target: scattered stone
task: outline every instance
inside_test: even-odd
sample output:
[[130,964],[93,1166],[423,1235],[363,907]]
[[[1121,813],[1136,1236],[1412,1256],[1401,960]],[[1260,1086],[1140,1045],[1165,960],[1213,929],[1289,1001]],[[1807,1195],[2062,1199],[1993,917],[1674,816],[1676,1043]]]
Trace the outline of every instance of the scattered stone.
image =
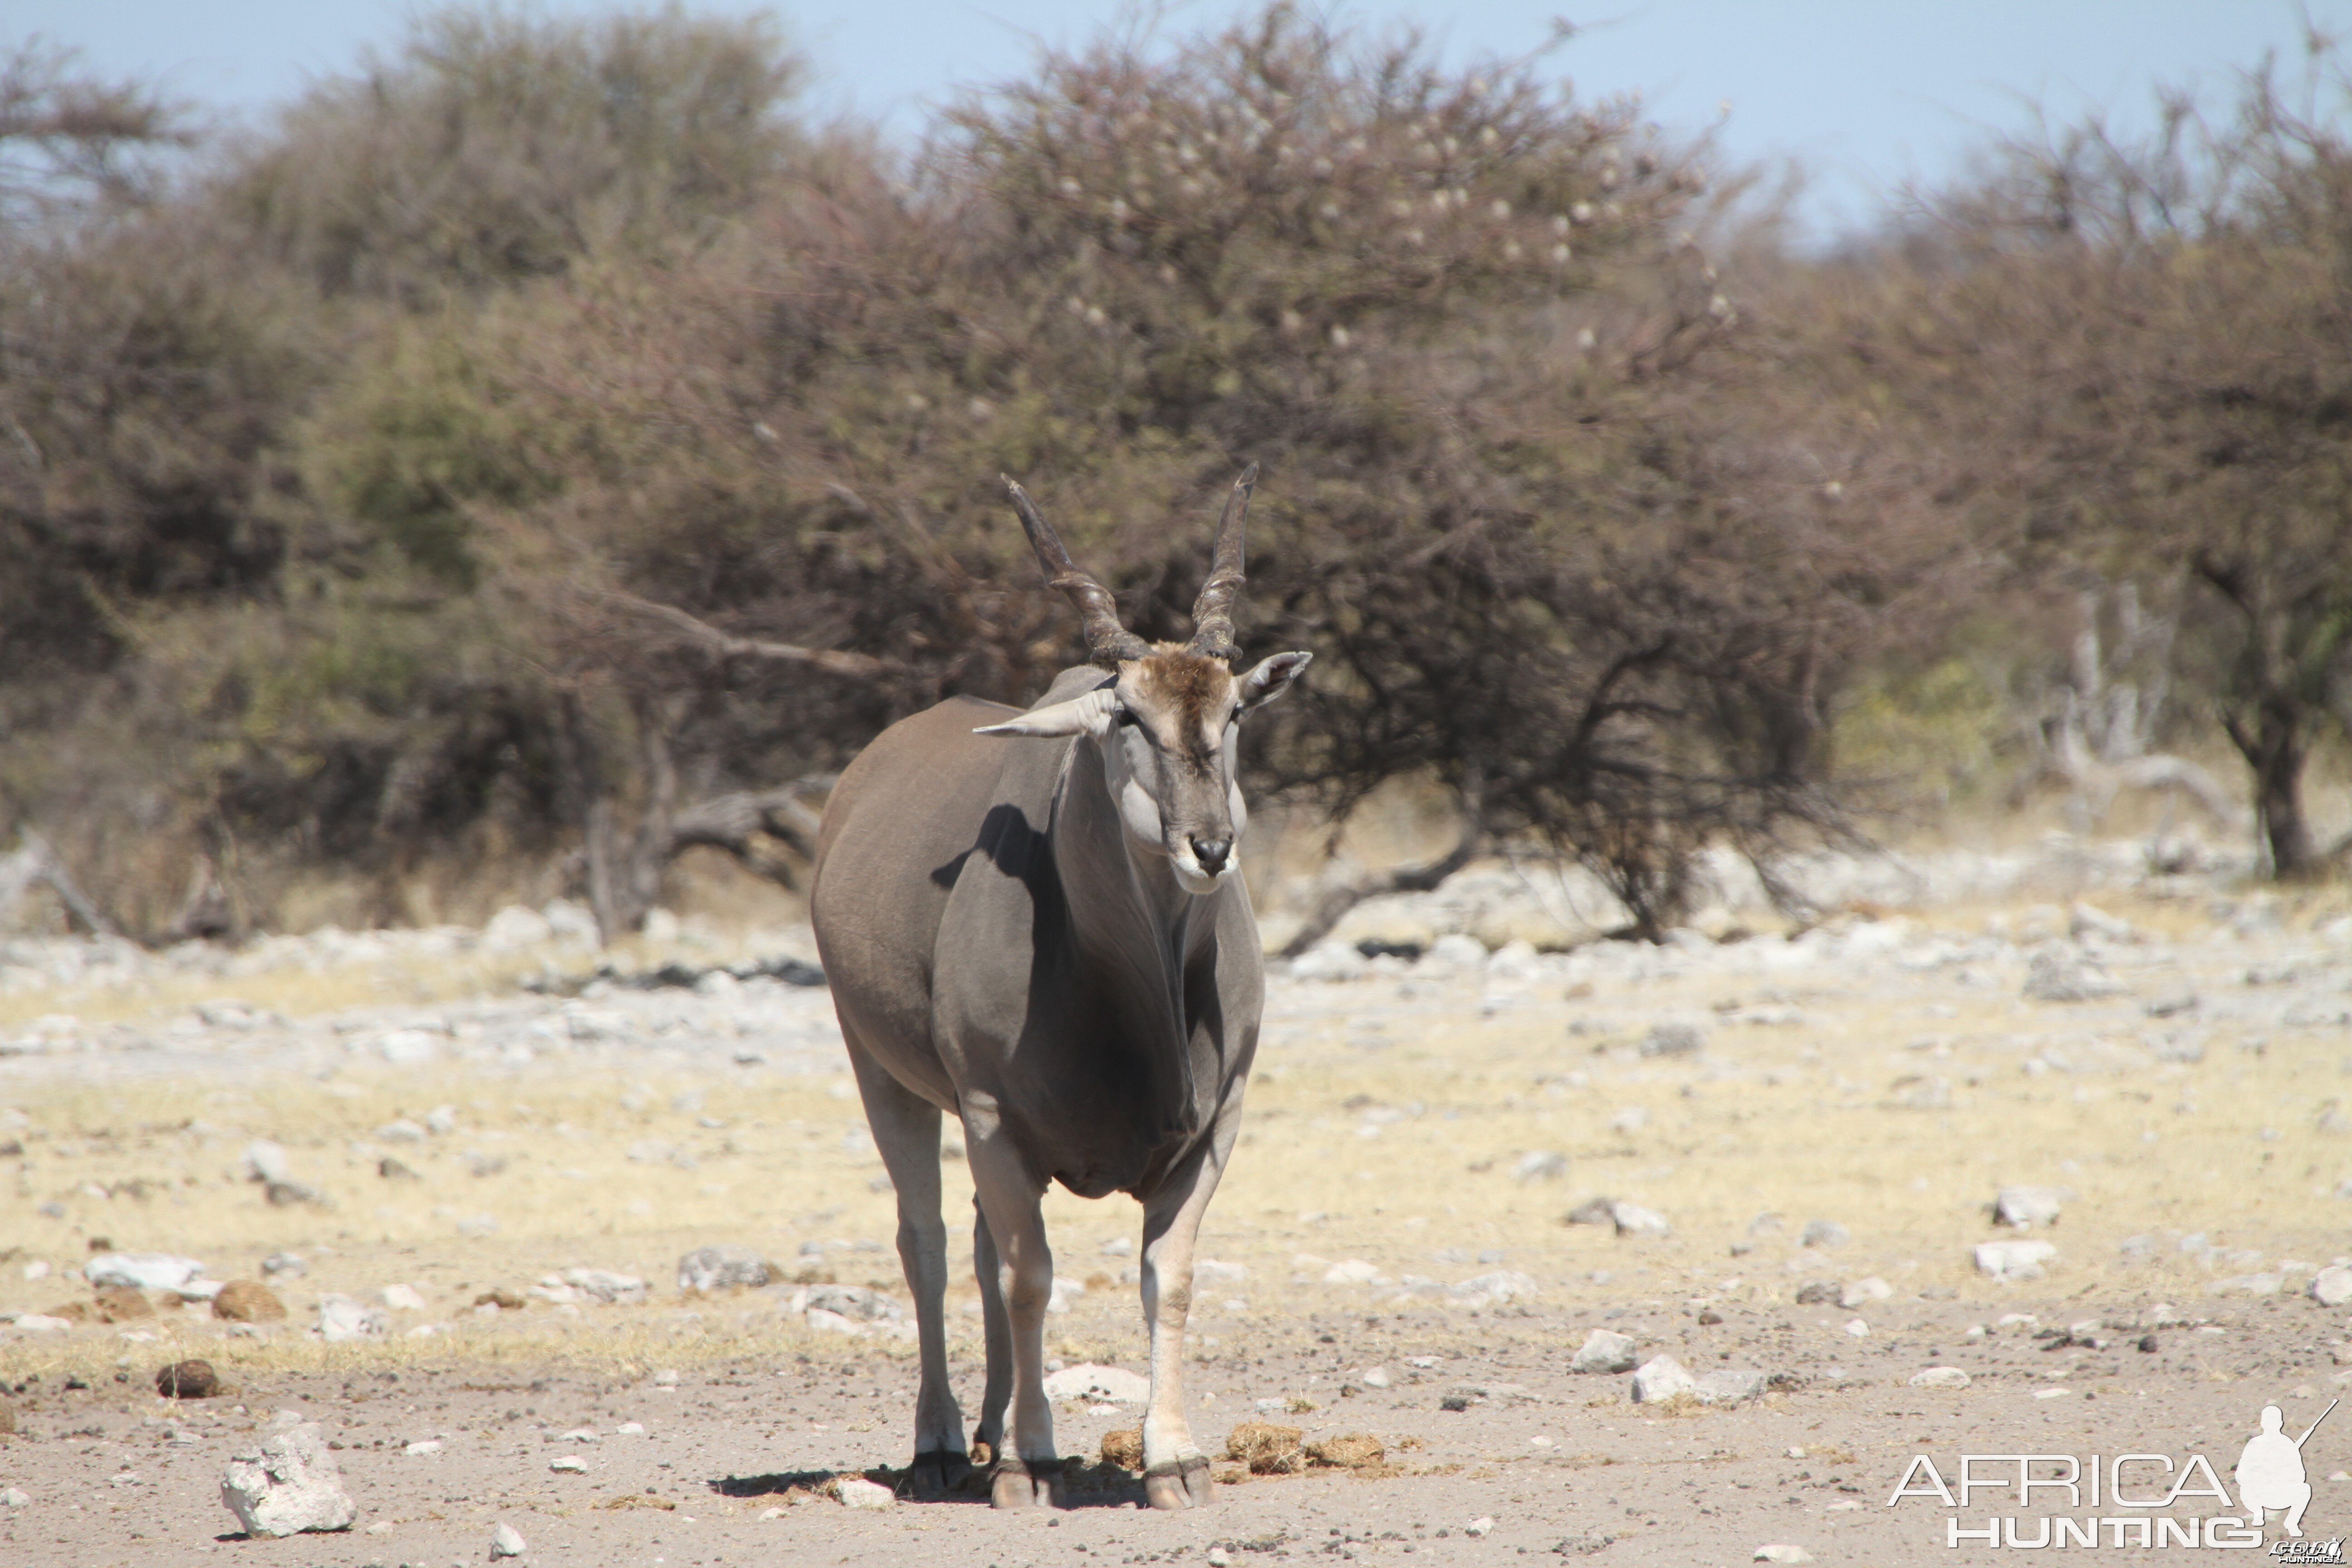
[[1360,1381],[1367,1387],[1377,1389],[1385,1389],[1391,1386],[1391,1380],[1385,1369],[1378,1365],[1366,1370],[1361,1375]]
[[425,1129],[408,1118],[399,1118],[376,1129],[374,1135],[377,1139],[389,1142],[421,1142],[428,1137]]
[[836,1483],[837,1496],[844,1506],[853,1509],[883,1510],[894,1507],[895,1498],[891,1489],[863,1478],[843,1477]]
[[281,1538],[300,1532],[341,1531],[350,1528],[357,1511],[342,1487],[339,1469],[317,1425],[299,1422],[282,1427],[263,1439],[257,1450],[241,1453],[230,1461],[222,1483],[222,1500],[249,1534]]
[[2352,1267],[2333,1265],[2322,1268],[2315,1275],[2308,1289],[2312,1298],[2325,1307],[2335,1308],[2352,1300]]
[[[824,1310],[859,1323],[891,1322],[904,1320],[905,1310],[898,1302],[885,1293],[863,1287],[821,1284],[807,1288],[803,1306],[809,1311]],[[802,1301],[802,1296],[796,1292],[793,1300]]]
[[575,1268],[565,1270],[563,1279],[567,1285],[605,1304],[634,1304],[645,1301],[650,1293],[647,1282],[636,1277],[604,1269]]
[[1290,962],[1289,973],[1295,979],[1322,981],[1347,981],[1361,977],[1369,970],[1369,961],[1354,945],[1341,941],[1328,940],[1317,945]]
[[224,1284],[220,1292],[214,1297],[211,1307],[212,1315],[218,1320],[240,1322],[278,1321],[288,1318],[287,1309],[278,1296],[265,1285],[250,1280],[232,1280]]
[[20,1332],[68,1332],[74,1327],[74,1320],[49,1314],[24,1313],[15,1319],[13,1325]]
[[1307,1458],[1314,1465],[1355,1469],[1379,1466],[1384,1462],[1385,1451],[1381,1440],[1370,1434],[1356,1433],[1339,1435],[1305,1445]]
[[404,1454],[411,1457],[423,1457],[443,1452],[444,1445],[437,1439],[422,1439],[407,1443],[403,1450]]
[[1564,1222],[1570,1225],[1595,1225],[1614,1226],[1615,1200],[1603,1196],[1593,1198],[1570,1211]]
[[1811,1563],[1814,1559],[1805,1548],[1792,1544],[1766,1544],[1755,1548],[1752,1561],[1782,1564],[1800,1564]]
[[95,1291],[91,1309],[99,1321],[111,1324],[154,1317],[154,1307],[142,1291],[124,1286],[106,1286]]
[[771,1268],[757,1250],[730,1243],[698,1247],[681,1258],[677,1267],[677,1287],[680,1291],[704,1294],[728,1288],[759,1289],[770,1283]]
[[334,1343],[384,1337],[389,1329],[389,1317],[382,1308],[373,1307],[348,1296],[331,1293],[319,1301],[314,1330],[326,1342]]
[[1698,1376],[1692,1393],[1700,1403],[1710,1405],[1731,1405],[1759,1396],[1766,1391],[1769,1381],[1766,1373],[1754,1370],[1720,1368]]
[[1863,1307],[1872,1302],[1891,1300],[1895,1294],[1893,1286],[1881,1278],[1873,1276],[1847,1284],[1838,1297],[1839,1306],[1848,1310]]
[[1451,1304],[1460,1307],[1481,1309],[1503,1305],[1514,1300],[1532,1300],[1540,1294],[1539,1287],[1532,1278],[1523,1273],[1508,1270],[1497,1270],[1464,1279],[1446,1288],[1445,1296]]
[[1117,1429],[1105,1434],[1100,1444],[1100,1457],[1104,1462],[1131,1471],[1139,1472],[1143,1467],[1143,1446],[1140,1427]]
[[1625,1201],[1618,1201],[1612,1205],[1611,1215],[1617,1235],[1621,1237],[1664,1237],[1671,1234],[1671,1226],[1664,1217],[1654,1210]]
[[489,1555],[494,1559],[522,1556],[529,1548],[524,1537],[509,1524],[500,1522],[493,1531]]
[[2063,1204],[2072,1194],[2064,1189],[2040,1186],[2012,1185],[2000,1188],[1995,1201],[1996,1223],[2021,1229],[2055,1225]]
[[1835,1305],[1842,1303],[1843,1290],[1835,1281],[1815,1280],[1807,1282],[1800,1287],[1795,1297],[1795,1303],[1801,1306]]
[[1630,1135],[1638,1132],[1647,1126],[1650,1117],[1647,1109],[1638,1105],[1622,1108],[1612,1116],[1610,1125],[1613,1132],[1622,1135]]
[[415,1312],[426,1311],[426,1303],[419,1291],[410,1285],[404,1283],[395,1283],[383,1288],[377,1292],[380,1302],[387,1310]]
[[553,1472],[572,1474],[584,1474],[588,1467],[584,1460],[575,1456],[563,1456],[550,1461],[549,1469]]
[[0,1505],[12,1509],[28,1506],[32,1500],[29,1495],[13,1486],[0,1491]]
[[1697,1055],[1704,1047],[1704,1034],[1697,1026],[1685,1023],[1661,1023],[1653,1026],[1641,1041],[1638,1049],[1640,1056],[1645,1058],[1667,1058]]
[[1366,1284],[1384,1282],[1386,1277],[1373,1265],[1364,1260],[1350,1258],[1334,1264],[1322,1275],[1323,1282],[1328,1284]]
[[220,1384],[214,1367],[205,1360],[191,1359],[166,1365],[155,1374],[154,1384],[159,1396],[174,1399],[204,1399],[212,1397],[220,1392]]
[[1847,1245],[1851,1239],[1851,1234],[1847,1227],[1837,1222],[1822,1219],[1814,1219],[1807,1223],[1801,1234],[1800,1246],[1807,1247],[1836,1247]]
[[1244,1464],[1251,1473],[1262,1475],[1296,1474],[1306,1468],[1307,1458],[1302,1444],[1303,1432],[1299,1427],[1251,1420],[1235,1426],[1229,1435],[1225,1458]]
[[93,1287],[121,1286],[139,1290],[173,1289],[199,1278],[205,1267],[198,1260],[167,1254],[104,1252],[91,1258],[83,1267],[83,1277]]
[[2077,942],[2094,936],[2114,942],[2131,942],[2137,939],[2137,933],[2129,922],[2086,903],[2078,901],[2071,908],[2069,933]]
[[279,1251],[264,1259],[260,1268],[265,1277],[273,1278],[282,1275],[291,1278],[300,1278],[308,1273],[308,1264],[299,1255],[288,1251]]
[[264,1183],[278,1183],[292,1180],[291,1162],[287,1151],[274,1141],[261,1139],[248,1142],[243,1153],[242,1161],[248,1179]]
[[1117,1367],[1084,1363],[1047,1374],[1043,1390],[1050,1400],[1103,1400],[1125,1404],[1142,1404],[1149,1398],[1150,1380],[1135,1373]]
[[2022,1281],[2042,1279],[2045,1265],[2055,1258],[2058,1250],[2049,1242],[2019,1240],[1979,1243],[1973,1247],[1974,1263],[1979,1272],[2001,1280]]
[[1970,1375],[1962,1369],[1951,1366],[1937,1366],[1925,1369],[1913,1374],[1908,1380],[1909,1386],[1926,1388],[1963,1388],[1971,1384]]
[[440,1041],[436,1034],[421,1028],[402,1028],[387,1032],[377,1041],[377,1049],[387,1062],[395,1065],[417,1065],[431,1061],[439,1052]]
[[1640,1366],[1633,1374],[1632,1391],[1633,1401],[1638,1404],[1664,1402],[1678,1395],[1695,1394],[1698,1381],[1672,1355],[1661,1354]]
[[2176,1016],[2196,1011],[2200,1005],[2199,995],[2193,991],[2185,988],[2159,994],[2147,1000],[2142,1006],[2147,1016],[2159,1019]]
[[1474,1538],[1481,1538],[1491,1532],[1496,1521],[1490,1516],[1483,1516],[1472,1521],[1464,1527],[1464,1533]]
[[2031,999],[2053,1003],[2080,1003],[2118,994],[2125,988],[2107,975],[2096,959],[2076,948],[2058,945],[2042,949],[2032,955],[2022,994]]
[[1516,1180],[1523,1184],[1541,1180],[1557,1180],[1565,1176],[1568,1170],[1568,1159],[1563,1153],[1549,1151],[1531,1151],[1523,1154],[1516,1163],[1513,1173]]

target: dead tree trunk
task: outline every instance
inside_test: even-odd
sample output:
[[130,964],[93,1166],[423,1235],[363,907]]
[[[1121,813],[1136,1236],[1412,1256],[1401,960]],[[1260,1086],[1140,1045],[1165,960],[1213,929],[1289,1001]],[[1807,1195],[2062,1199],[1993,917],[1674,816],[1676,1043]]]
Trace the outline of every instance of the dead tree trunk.
[[1300,929],[1282,946],[1281,957],[1299,957],[1329,934],[1352,909],[1367,899],[1391,894],[1431,891],[1472,862],[1486,845],[1483,816],[1483,793],[1475,775],[1465,783],[1459,796],[1460,832],[1456,843],[1445,854],[1430,862],[1366,875],[1323,891]]

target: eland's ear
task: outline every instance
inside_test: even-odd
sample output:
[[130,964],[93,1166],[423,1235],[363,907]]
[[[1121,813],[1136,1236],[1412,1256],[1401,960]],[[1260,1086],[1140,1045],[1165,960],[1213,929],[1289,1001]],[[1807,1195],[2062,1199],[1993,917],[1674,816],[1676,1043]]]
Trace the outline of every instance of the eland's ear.
[[976,734],[1017,737],[1056,738],[1087,735],[1098,739],[1108,733],[1119,707],[1114,688],[1105,686],[1063,702],[1026,712],[1012,721],[975,729]]
[[1247,713],[1280,697],[1314,658],[1311,652],[1295,651],[1270,656],[1250,670],[1239,682],[1241,696],[1239,712]]

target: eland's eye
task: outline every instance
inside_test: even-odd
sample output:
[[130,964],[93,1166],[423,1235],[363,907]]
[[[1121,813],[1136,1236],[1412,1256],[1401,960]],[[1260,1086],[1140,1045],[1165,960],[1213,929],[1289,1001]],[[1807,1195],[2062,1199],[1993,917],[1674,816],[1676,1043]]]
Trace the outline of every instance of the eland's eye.
[[1128,728],[1135,726],[1139,721],[1132,710],[1120,707],[1115,710],[1114,722],[1118,727]]

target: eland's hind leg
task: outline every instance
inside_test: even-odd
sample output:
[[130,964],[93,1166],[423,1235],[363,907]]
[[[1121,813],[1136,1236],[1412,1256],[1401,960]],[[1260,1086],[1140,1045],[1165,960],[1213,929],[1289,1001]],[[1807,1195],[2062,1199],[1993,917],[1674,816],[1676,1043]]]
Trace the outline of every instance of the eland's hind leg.
[[995,1507],[1011,1508],[1056,1502],[1060,1479],[1050,1404],[1044,1390],[1043,1331],[1052,1284],[1052,1263],[1040,1207],[1043,1187],[996,1123],[992,1107],[972,1103],[978,1097],[969,1095],[964,1108],[968,1156],[987,1230],[998,1255],[997,1279],[1006,1321],[1011,1376],[1009,1439],[997,1458],[992,1493]]
[[976,1193],[974,1199],[973,1249],[974,1273],[982,1300],[985,1352],[985,1381],[979,1424],[973,1436],[976,1444],[984,1447],[990,1458],[1003,1451],[1003,1436],[1013,1384],[1011,1331],[1002,1289],[1001,1261],[984,1212]]
[[945,1230],[941,1213],[940,1110],[898,1082],[852,1039],[848,1049],[872,1132],[896,1191],[898,1218],[897,1241],[904,1272],[916,1308],[920,1371],[915,1425],[915,1453],[908,1481],[916,1498],[934,1498],[956,1489],[969,1469],[961,1412],[950,1387],[945,1347],[943,1298],[947,1275]]

